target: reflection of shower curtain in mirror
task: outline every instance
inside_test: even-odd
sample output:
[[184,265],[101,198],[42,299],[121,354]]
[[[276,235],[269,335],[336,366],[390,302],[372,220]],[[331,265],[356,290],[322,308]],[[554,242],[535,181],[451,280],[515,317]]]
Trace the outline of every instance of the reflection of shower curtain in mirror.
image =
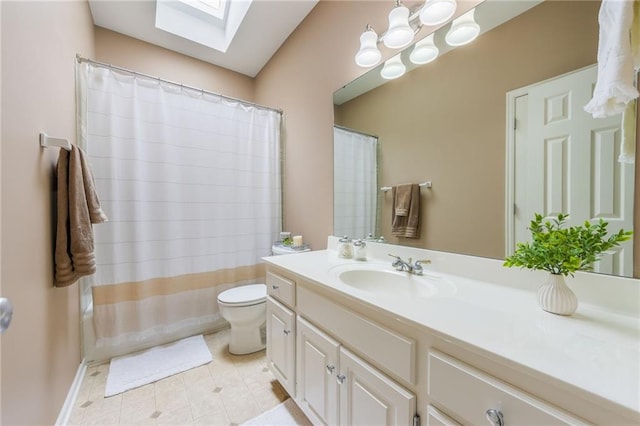
[[268,255],[281,227],[280,148],[280,112],[227,100],[222,97],[84,62],[78,65],[80,144],[88,153],[103,206],[111,221],[102,228],[95,228],[97,272],[90,280],[97,346],[140,346],[149,341],[166,340],[224,326],[217,304],[217,295],[224,290],[237,285],[264,281],[265,272],[260,257]]
[[378,184],[377,179],[377,138],[354,131],[339,127],[334,127],[334,234],[341,236],[345,235],[355,238],[362,238],[370,234],[377,235],[376,221]]

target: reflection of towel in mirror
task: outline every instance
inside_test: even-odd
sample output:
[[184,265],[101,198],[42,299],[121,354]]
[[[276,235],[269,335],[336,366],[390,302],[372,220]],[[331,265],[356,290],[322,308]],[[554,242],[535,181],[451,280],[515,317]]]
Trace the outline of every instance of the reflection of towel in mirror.
[[82,276],[94,274],[95,268],[94,245],[92,223],[106,222],[107,218],[101,209],[99,200],[94,185],[93,177],[82,152],[78,147],[72,146],[71,153],[61,148],[57,166],[57,222],[55,256],[55,286],[62,287],[72,284]]
[[[393,206],[392,207],[392,236],[411,238],[419,238],[420,230],[420,188],[418,184],[406,184],[392,187]],[[407,202],[408,200],[408,210],[406,215],[397,215],[396,202],[399,191],[408,193]]]
[[618,162],[631,164],[635,163],[636,139],[636,118],[637,114],[636,110],[637,104],[637,100],[632,100],[627,106],[622,115],[621,140],[621,148]]
[[597,57],[598,67],[598,75],[592,98],[584,108],[589,113],[595,118],[605,117],[621,113],[629,102],[639,96],[638,90],[633,86],[634,70],[634,63],[631,43],[630,30],[640,22],[633,22],[634,2],[630,1],[602,0],[598,17],[599,25],[599,40]]

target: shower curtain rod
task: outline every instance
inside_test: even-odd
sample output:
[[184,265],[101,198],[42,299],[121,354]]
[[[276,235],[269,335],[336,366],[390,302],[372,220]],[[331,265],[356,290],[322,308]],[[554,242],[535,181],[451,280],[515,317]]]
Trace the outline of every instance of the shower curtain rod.
[[238,102],[243,104],[261,109],[273,111],[283,115],[283,110],[265,106],[255,103],[224,95],[199,88],[175,82],[158,77],[142,73],[117,66],[100,62],[82,57],[80,55],[76,55],[76,59],[79,63],[86,62],[98,66],[123,72],[142,77],[153,79],[157,81],[200,92],[203,94],[207,94],[220,97],[234,102]]
[[370,137],[374,137],[372,138],[378,139],[378,136],[368,134],[361,131],[356,130],[343,126],[335,124],[333,126],[339,129],[355,133],[365,136]]

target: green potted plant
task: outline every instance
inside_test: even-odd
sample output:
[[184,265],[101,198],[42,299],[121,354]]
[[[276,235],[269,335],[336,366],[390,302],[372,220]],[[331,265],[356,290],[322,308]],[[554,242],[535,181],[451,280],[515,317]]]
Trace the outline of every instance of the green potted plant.
[[535,219],[531,221],[529,229],[532,235],[532,242],[517,243],[515,253],[505,259],[504,266],[509,267],[519,267],[537,270],[544,270],[550,273],[547,280],[538,291],[538,301],[543,310],[556,314],[571,315],[576,311],[578,304],[576,296],[565,283],[564,277],[568,275],[573,276],[576,271],[585,271],[592,270],[594,262],[598,260],[604,252],[629,239],[632,232],[623,230],[608,236],[607,222],[601,219],[597,224],[591,224],[588,220],[581,226],[564,227],[568,215],[562,214],[551,220],[544,221],[542,215],[535,213]]

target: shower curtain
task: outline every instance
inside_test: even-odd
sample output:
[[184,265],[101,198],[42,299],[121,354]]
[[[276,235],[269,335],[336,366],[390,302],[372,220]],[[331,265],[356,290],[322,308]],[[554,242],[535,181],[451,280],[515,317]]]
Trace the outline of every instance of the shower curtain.
[[377,162],[378,138],[340,127],[334,126],[334,234],[340,236],[349,236],[353,238],[364,238],[370,233],[377,236],[378,185],[377,180]]
[[221,291],[238,285],[263,281],[265,275],[261,257],[268,255],[281,227],[280,116],[279,112],[97,64],[81,61],[78,66],[79,145],[87,152],[103,207],[111,221],[94,230],[97,273],[89,278],[97,346],[139,345],[147,341],[221,327],[224,323],[217,306],[217,296]]

